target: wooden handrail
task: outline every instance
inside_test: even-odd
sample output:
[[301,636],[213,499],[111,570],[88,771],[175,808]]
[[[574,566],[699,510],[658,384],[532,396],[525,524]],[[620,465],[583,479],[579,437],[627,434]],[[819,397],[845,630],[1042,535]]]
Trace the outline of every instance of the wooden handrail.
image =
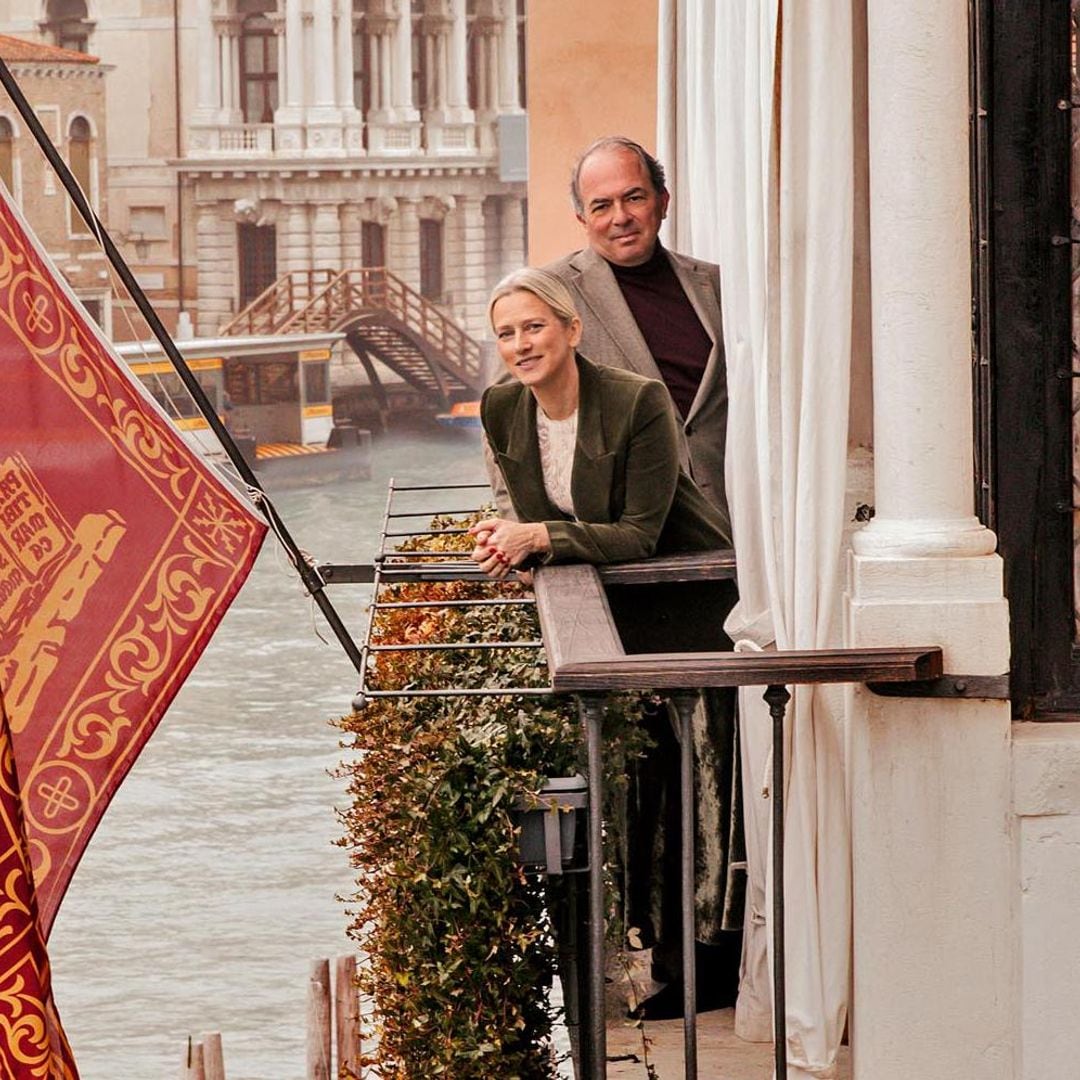
[[810,650],[737,653],[729,652],[659,653],[626,654],[604,590],[605,584],[635,584],[721,580],[732,577],[734,566],[731,552],[708,552],[601,567],[581,565],[543,567],[536,572],[534,585],[552,685],[555,692],[594,693],[630,689],[694,689],[714,687],[786,685],[832,683],[888,683],[921,682],[942,676],[943,656],[939,646]]

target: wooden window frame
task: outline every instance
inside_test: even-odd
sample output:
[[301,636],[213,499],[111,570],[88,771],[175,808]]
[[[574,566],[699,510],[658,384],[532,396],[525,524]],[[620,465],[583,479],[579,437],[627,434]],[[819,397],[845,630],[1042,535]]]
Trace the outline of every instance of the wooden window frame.
[[[245,123],[273,123],[274,106],[270,103],[278,99],[280,73],[277,69],[277,39],[270,25],[253,29],[252,24],[258,20],[266,20],[265,12],[255,12],[246,16],[241,24],[239,48],[239,83],[241,112]],[[265,109],[263,115],[257,119],[248,118],[248,100],[249,84],[257,82],[263,85]],[[247,68],[247,42],[254,39],[262,40],[263,68],[260,72],[249,72]],[[270,64],[271,59],[274,65],[272,71]],[[274,93],[269,92],[272,85]]]

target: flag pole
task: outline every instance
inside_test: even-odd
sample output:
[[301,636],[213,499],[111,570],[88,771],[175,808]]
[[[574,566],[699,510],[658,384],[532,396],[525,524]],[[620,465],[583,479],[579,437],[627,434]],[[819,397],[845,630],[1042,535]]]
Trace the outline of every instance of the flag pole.
[[[211,403],[205,391],[181,354],[108,233],[87,200],[77,180],[44,129],[4,60],[0,57],[0,81],[89,228],[99,240],[108,259],[160,345],[245,484],[253,500],[265,515],[307,590],[316,602],[334,634],[358,672],[364,667],[362,654],[325,592],[325,580],[302,553],[253,470],[245,459]],[[179,285],[181,298],[184,284],[180,281]]]

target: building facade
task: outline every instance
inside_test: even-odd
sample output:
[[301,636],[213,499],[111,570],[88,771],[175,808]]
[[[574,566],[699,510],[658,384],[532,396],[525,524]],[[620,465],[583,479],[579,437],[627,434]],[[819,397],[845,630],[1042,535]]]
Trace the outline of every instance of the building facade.
[[[91,52],[114,68],[107,107],[110,133],[104,152],[112,194],[107,223],[167,326],[175,327],[181,310],[188,312],[199,335],[211,335],[279,276],[290,271],[384,265],[478,336],[482,336],[486,293],[500,274],[525,261],[524,189],[523,0],[109,0],[6,0],[0,4],[0,31]],[[113,330],[118,338],[131,336],[118,321]]]
[[[103,151],[106,141],[106,67],[95,57],[77,51],[0,35],[0,55],[18,80],[41,123],[68,162],[81,187],[101,215],[107,211],[107,179]],[[68,282],[96,320],[109,332],[111,322],[110,281],[107,259],[7,97],[0,104],[0,179],[18,204]]]

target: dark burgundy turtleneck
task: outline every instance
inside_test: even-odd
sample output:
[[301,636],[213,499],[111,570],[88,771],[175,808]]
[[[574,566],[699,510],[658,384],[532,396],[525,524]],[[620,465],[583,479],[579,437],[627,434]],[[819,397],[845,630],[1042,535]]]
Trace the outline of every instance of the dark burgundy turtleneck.
[[684,419],[688,415],[712,349],[712,342],[684,291],[662,246],[657,242],[653,255],[643,264],[628,267],[610,263],[614,276],[678,409]]

